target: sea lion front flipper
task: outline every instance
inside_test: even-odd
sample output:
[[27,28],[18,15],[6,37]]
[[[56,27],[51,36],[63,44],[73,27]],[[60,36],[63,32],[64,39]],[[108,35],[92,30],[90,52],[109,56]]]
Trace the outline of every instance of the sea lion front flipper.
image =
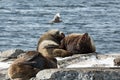
[[63,57],[72,56],[74,54],[72,53],[62,49],[54,49],[53,53],[54,57]]
[[44,48],[48,49],[55,48],[59,48],[59,46],[57,45],[53,45],[51,44],[44,47]]
[[44,64],[43,66],[44,62],[42,60],[38,62],[36,61],[26,61],[21,63],[21,64],[31,66],[32,68],[36,68],[40,70],[44,69]]

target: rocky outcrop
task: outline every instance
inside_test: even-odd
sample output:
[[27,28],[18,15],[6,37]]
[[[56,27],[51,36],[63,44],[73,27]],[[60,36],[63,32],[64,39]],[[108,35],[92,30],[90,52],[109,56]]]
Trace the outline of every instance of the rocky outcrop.
[[[118,66],[114,66],[114,60],[118,58],[118,63],[119,61],[120,54],[103,54],[95,53],[91,53],[89,54],[77,54],[69,57],[61,58],[57,58],[59,67],[59,69],[46,69],[39,72],[38,73],[36,76],[36,77],[31,78],[30,80],[120,80],[120,67]],[[11,61],[11,58],[14,59],[21,55],[23,55],[22,53],[26,52],[25,51],[16,49],[17,50],[11,50],[5,51],[0,54],[2,62],[4,60],[6,62]],[[7,72],[7,68],[1,69],[1,65],[0,67],[0,80],[9,80],[8,77],[7,75],[6,77]],[[79,66],[77,67],[76,68],[76,64],[78,64],[79,62]],[[86,66],[87,63],[87,66],[90,66],[88,67],[84,67],[83,65],[85,65]],[[110,65],[108,64],[112,64],[112,66]],[[72,66],[72,67],[69,66],[73,65]],[[81,66],[83,67],[80,67]]]
[[10,50],[4,51],[0,53],[0,61],[5,61],[11,59],[15,59],[21,54],[26,52],[20,49],[12,49]]
[[9,80],[9,78],[7,74],[7,68],[5,69],[0,69],[0,80]]
[[80,68],[76,69],[53,69],[40,71],[36,76],[35,78],[31,78],[31,80],[120,80],[120,69],[118,68]]
[[[1,52],[0,53],[0,63],[3,62],[1,63],[6,63],[4,64],[0,64],[0,76],[0,80],[9,80],[8,76],[7,75],[7,71],[8,67],[6,67],[7,63],[9,65],[18,57],[25,53],[26,52],[20,49],[10,49],[12,50],[8,50]],[[2,67],[5,66],[4,68]]]
[[[30,79],[33,80],[120,80],[120,67],[118,66],[114,66],[114,62],[114,58],[116,58],[120,57],[120,55],[118,54],[100,54],[92,53],[90,54],[85,54],[79,55],[81,54],[70,56],[72,57],[65,58],[61,60],[58,61],[59,67],[61,68],[57,69],[53,69],[43,70],[37,73],[36,77]],[[77,63],[76,64],[80,62],[82,63],[82,62],[85,64],[79,64],[81,65],[88,64],[86,65],[90,65],[95,61],[98,63],[91,65],[93,66],[87,67],[77,67],[76,69],[76,65],[73,64]],[[66,67],[70,65],[74,65],[74,67],[70,68],[68,68]],[[113,64],[112,66],[107,64],[112,64]],[[103,64],[102,62],[103,59]],[[87,64],[86,62],[87,60]],[[107,68],[106,66],[107,65]]]
[[115,58],[114,61],[114,65],[116,66],[120,66],[120,56],[119,58]]
[[59,67],[61,68],[65,68],[69,65],[76,63],[81,62],[86,60],[92,56],[95,56],[96,58],[97,54],[98,53],[90,53],[88,54],[77,54],[69,57],[63,58],[57,58]]

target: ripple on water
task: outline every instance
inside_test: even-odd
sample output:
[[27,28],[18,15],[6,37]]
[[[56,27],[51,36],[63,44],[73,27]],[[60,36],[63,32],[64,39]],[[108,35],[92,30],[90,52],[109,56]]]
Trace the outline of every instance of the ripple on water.
[[[120,32],[120,26],[119,28],[120,22],[120,9],[119,11],[120,5],[120,0],[110,1],[112,0],[90,0],[92,1],[84,0],[56,0],[52,1],[46,0],[12,0],[14,1],[8,0],[0,0],[0,46],[0,50],[6,50],[10,48],[19,48],[28,50],[33,49],[31,50],[36,49],[36,45],[39,38],[45,32],[50,29],[57,29],[61,30],[66,33],[64,34],[77,33],[81,33],[88,32],[93,38],[95,42],[95,44],[97,48],[97,52],[105,53],[106,52],[110,53],[113,52],[119,52],[120,40],[119,36]],[[62,23],[54,24],[48,24],[48,23],[58,11],[59,12],[61,13],[61,17],[63,21]]]

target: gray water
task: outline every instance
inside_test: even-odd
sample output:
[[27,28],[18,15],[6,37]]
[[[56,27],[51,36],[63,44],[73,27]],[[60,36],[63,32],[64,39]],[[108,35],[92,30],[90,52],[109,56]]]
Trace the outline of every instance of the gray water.
[[[41,35],[48,30],[53,29],[58,29],[64,32],[65,32],[66,35],[72,33],[81,33],[88,32],[93,38],[94,39],[97,50],[97,52],[104,53],[120,52],[120,4],[120,0],[0,0],[0,49],[1,51],[11,49],[17,48],[25,50],[35,50],[37,45],[38,40]],[[63,22],[55,24],[50,24],[48,23],[58,11],[60,13],[62,18]]]

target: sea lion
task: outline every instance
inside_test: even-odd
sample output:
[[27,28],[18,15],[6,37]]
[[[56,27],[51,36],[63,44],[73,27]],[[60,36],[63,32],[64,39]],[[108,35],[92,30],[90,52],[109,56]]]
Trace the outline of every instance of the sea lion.
[[70,53],[67,51],[63,49],[60,49],[59,47],[61,40],[65,37],[64,33],[58,30],[50,30],[48,31],[40,37],[39,42],[38,40],[37,51],[41,53],[43,53],[41,54],[45,57],[52,57],[50,58],[55,57],[65,57],[67,54],[67,56],[71,56],[73,54],[71,53]]
[[57,60],[55,58],[49,59],[51,58],[46,58],[39,53],[40,52],[34,51],[28,51],[27,53],[17,59],[12,63],[8,69],[8,76],[9,76],[11,80],[28,80],[32,77],[35,77],[38,71],[45,69],[56,68],[57,68]]
[[61,42],[60,48],[63,49],[64,49],[74,54],[78,54],[91,53],[96,51],[96,49],[94,43],[92,39],[89,35],[88,33],[81,34],[75,33],[71,33],[73,34],[70,34],[64,38]]

